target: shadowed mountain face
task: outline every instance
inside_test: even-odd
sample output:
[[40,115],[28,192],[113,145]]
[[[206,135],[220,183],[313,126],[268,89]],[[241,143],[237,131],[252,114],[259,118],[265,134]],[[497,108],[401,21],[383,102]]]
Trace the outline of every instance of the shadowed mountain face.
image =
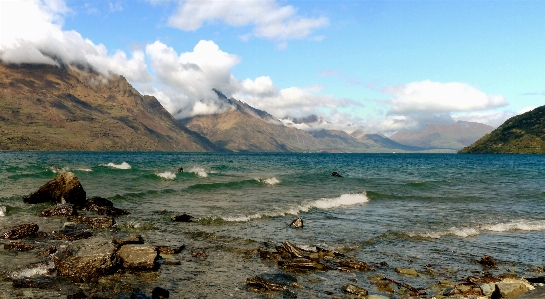
[[474,142],[486,134],[491,132],[494,128],[490,126],[480,123],[461,121],[456,122],[456,123],[448,125],[428,125],[424,130],[415,132],[401,131],[394,134],[389,138],[395,141],[407,145],[430,149],[445,149],[458,150]]
[[58,67],[46,65],[5,65],[0,63],[0,150],[114,150],[145,151],[198,151],[217,150],[217,147],[201,136],[189,130],[172,117],[154,97],[140,95],[122,76],[112,75],[107,79],[91,71],[72,67]]
[[459,153],[511,153],[534,154],[545,154],[545,105],[523,114],[512,117],[495,130],[480,139],[471,145],[462,149]]

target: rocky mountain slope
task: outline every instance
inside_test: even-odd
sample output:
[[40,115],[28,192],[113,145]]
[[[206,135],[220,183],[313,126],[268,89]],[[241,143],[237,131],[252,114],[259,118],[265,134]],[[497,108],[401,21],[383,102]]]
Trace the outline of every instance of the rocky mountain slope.
[[201,136],[189,130],[172,117],[154,97],[141,95],[122,76],[112,75],[107,79],[87,69],[72,67],[58,67],[47,65],[5,65],[0,62],[0,150],[67,150],[172,151],[204,151],[219,150],[216,146]]
[[389,137],[391,139],[395,141],[406,145],[415,146],[428,149],[442,149],[459,150],[471,144],[486,134],[490,133],[494,128],[488,125],[479,123],[462,121],[459,121],[453,124],[446,125],[430,124],[424,130],[412,132],[408,131],[400,131]]
[[534,154],[545,154],[545,105],[523,114],[512,117],[495,130],[480,139],[471,145],[462,149],[459,153],[511,153]]
[[286,126],[265,111],[261,111],[235,99],[229,99],[220,92],[216,91],[220,99],[226,102],[231,106],[230,110],[221,114],[196,116],[181,121],[188,128],[204,136],[217,145],[236,152],[273,152],[284,151],[307,152],[384,152],[421,150],[421,148],[402,145],[393,141],[384,142],[388,138],[363,134],[357,138],[342,131],[326,130],[305,131]]

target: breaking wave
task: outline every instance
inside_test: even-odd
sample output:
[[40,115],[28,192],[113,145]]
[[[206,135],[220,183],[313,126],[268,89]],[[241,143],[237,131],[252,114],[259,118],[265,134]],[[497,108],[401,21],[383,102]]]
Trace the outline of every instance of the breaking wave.
[[6,216],[7,209],[8,208],[4,206],[0,206],[0,217]]
[[476,236],[484,232],[499,232],[522,231],[545,231],[545,220],[536,220],[532,221],[524,220],[515,220],[510,222],[484,225],[476,227],[463,227],[461,228],[453,227],[447,230],[439,231],[426,232],[412,233],[408,233],[409,236],[414,237],[432,238],[437,239],[446,236],[455,236],[463,238]]
[[276,177],[271,177],[273,178],[262,179],[256,178],[256,182],[257,181],[264,184],[272,186],[280,183],[280,179],[279,181]]
[[190,173],[194,173],[198,175],[199,177],[204,178],[208,177],[208,173],[203,168],[199,167],[192,167],[189,171]]
[[172,172],[168,171],[160,173],[156,173],[157,176],[164,179],[169,180],[174,180],[176,178],[176,174]]
[[338,197],[332,198],[325,198],[305,203],[295,206],[288,207],[282,210],[272,212],[258,213],[249,215],[229,217],[221,217],[223,220],[231,222],[245,222],[266,217],[280,217],[288,215],[297,215],[308,211],[314,208],[323,210],[346,206],[350,206],[365,203],[369,201],[365,193],[359,194],[344,194]]
[[111,162],[107,164],[102,164],[99,166],[105,166],[117,169],[122,169],[124,170],[131,169],[131,167],[127,162],[123,162],[120,164],[115,164]]

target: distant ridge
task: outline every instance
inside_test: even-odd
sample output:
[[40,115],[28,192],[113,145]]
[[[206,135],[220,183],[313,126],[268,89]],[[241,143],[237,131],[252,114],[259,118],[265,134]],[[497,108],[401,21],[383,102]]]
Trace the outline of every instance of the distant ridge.
[[488,134],[471,145],[460,150],[460,153],[501,153],[524,154],[545,154],[545,105],[524,113],[513,117],[504,122],[500,127]]
[[222,150],[205,138],[181,125],[154,97],[142,95],[129,84],[124,77],[112,74],[107,79],[89,69],[79,67],[24,64],[20,65],[5,65],[0,62],[0,150],[86,150],[109,151],[204,151]]

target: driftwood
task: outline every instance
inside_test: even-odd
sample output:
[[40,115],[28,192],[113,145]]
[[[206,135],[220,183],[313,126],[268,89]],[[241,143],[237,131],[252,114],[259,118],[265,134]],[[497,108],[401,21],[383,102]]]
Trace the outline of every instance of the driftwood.
[[407,289],[413,293],[420,295],[426,295],[426,288],[416,288],[408,284],[401,282],[396,281],[392,279],[385,277],[381,279],[384,280],[391,282],[395,284],[399,287],[403,287]]

